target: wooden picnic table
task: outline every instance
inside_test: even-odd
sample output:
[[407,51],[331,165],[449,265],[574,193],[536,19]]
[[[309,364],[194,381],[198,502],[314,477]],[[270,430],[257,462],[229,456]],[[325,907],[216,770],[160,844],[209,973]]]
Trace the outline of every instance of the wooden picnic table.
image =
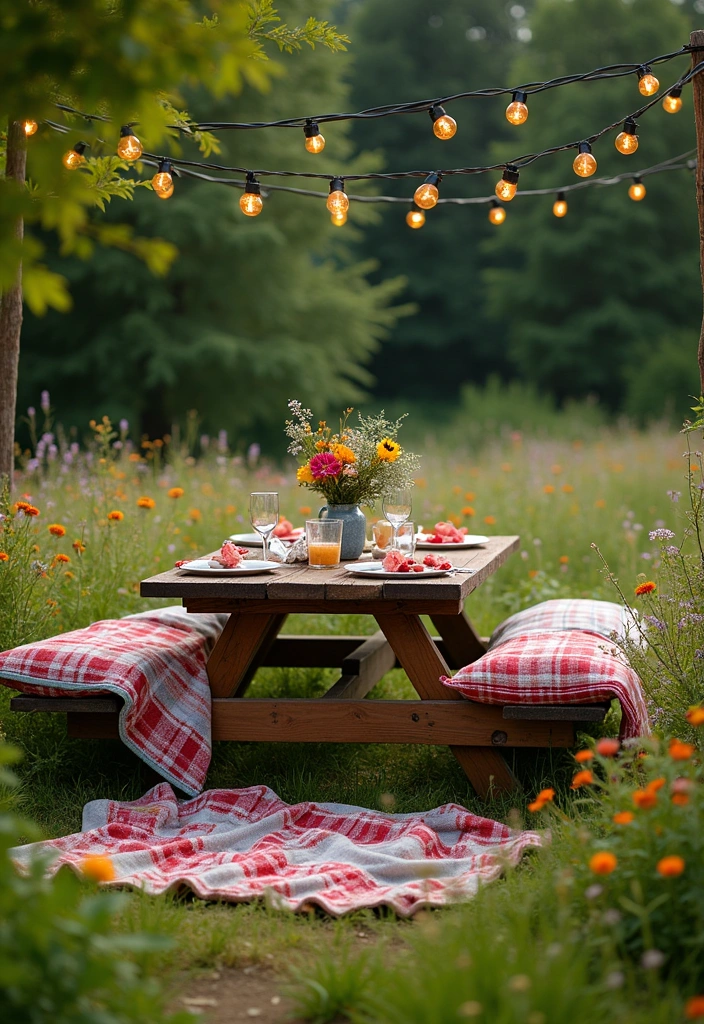
[[[173,568],[141,582],[142,597],[179,598],[190,613],[229,612],[229,618],[206,663],[213,699],[213,740],[243,741],[411,743],[448,744],[480,796],[512,788],[516,781],[499,750],[514,747],[568,746],[574,742],[574,720],[580,718],[579,709],[489,706],[472,703],[440,682],[440,677],[476,660],[487,650],[463,609],[466,598],[495,573],[520,544],[517,536],[496,536],[480,548],[451,551],[452,564],[473,572],[427,580],[412,575],[380,580],[356,577],[341,568],[327,571],[311,569],[306,565],[285,565],[273,573],[246,578],[189,576]],[[242,699],[259,667],[266,665],[297,667],[340,667],[341,676],[320,699]],[[370,636],[281,636],[280,631],[289,614],[367,614],[375,617],[380,631]],[[364,700],[383,675],[398,665],[404,669],[420,700]],[[421,617],[427,615],[440,636],[433,638]]]

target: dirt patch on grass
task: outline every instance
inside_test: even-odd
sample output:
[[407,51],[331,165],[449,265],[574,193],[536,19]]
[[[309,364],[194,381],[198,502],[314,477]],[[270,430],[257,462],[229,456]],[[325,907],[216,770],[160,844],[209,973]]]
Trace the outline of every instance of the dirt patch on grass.
[[206,1024],[229,1024],[233,1022],[248,1021],[252,1024],[279,1024],[292,1021],[293,1003],[284,993],[286,982],[281,976],[269,968],[257,965],[243,968],[224,968],[204,973],[197,977],[190,977],[185,981],[183,989],[171,1006],[172,1010],[187,1010]]

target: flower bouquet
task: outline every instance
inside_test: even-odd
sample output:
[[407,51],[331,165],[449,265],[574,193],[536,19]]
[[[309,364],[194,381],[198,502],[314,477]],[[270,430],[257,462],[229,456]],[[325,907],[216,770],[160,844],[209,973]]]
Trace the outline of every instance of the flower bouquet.
[[386,420],[383,412],[367,418],[358,412],[358,423],[350,426],[349,419],[352,409],[347,409],[340,421],[339,429],[336,433],[321,420],[315,432],[311,425],[312,413],[294,399],[288,403],[292,418],[286,421],[285,433],[290,439],[288,452],[303,461],[296,474],[299,484],[323,495],[329,505],[366,505],[372,508],[376,500],[390,490],[411,487],[418,468],[418,457],[401,447],[397,438],[404,416],[395,421]]

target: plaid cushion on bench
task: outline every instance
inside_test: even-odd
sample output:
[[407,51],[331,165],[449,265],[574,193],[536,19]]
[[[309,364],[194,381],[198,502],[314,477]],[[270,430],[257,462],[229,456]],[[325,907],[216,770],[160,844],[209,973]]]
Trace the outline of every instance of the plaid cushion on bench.
[[88,627],[0,653],[0,681],[21,692],[38,696],[95,696],[109,692],[124,698],[119,720],[120,736],[125,744],[166,779],[192,796],[202,791],[211,755],[211,702],[206,667],[207,656],[223,628],[228,615],[190,615],[178,605],[96,623]]
[[489,643],[489,650],[526,633],[565,630],[579,630],[597,634],[609,640],[614,633],[621,636],[634,629],[633,620],[627,608],[616,603],[587,599],[553,599],[538,604],[510,616],[494,630]]
[[473,701],[490,704],[579,704],[618,699],[622,709],[621,736],[625,738],[650,734],[650,725],[640,682],[636,674],[622,659],[618,650],[598,636],[586,632],[561,630],[552,632],[530,633],[502,643],[468,666],[462,669],[452,678],[442,677],[442,682]]

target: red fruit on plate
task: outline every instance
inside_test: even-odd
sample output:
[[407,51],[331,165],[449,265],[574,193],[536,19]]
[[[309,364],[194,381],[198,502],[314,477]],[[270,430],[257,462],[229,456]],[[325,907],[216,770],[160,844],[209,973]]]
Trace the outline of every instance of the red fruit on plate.
[[446,571],[452,569],[452,563],[448,561],[443,561],[443,562],[439,564],[438,568],[441,570]]
[[414,563],[411,567],[412,571],[421,573],[424,572],[424,568],[422,564]]
[[403,561],[398,567],[397,572],[407,573],[411,571],[411,566],[408,561]]

